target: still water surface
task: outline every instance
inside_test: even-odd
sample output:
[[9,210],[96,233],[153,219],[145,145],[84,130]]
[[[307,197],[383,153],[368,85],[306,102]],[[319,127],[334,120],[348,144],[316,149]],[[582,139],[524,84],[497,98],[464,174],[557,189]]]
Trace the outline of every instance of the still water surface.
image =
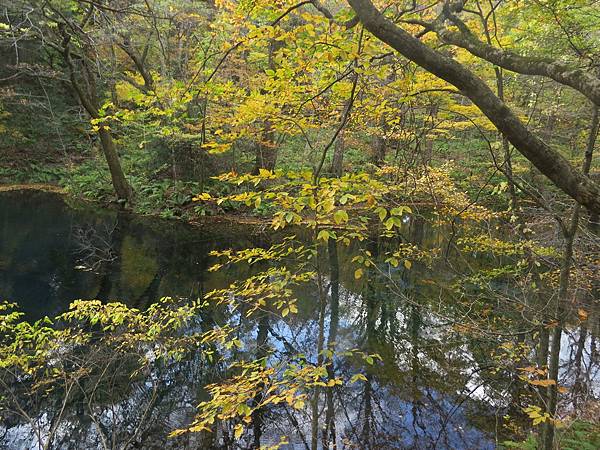
[[[394,290],[373,273],[358,281],[353,278],[352,252],[342,249],[327,261],[339,271],[339,282],[329,278],[326,326],[329,332],[336,323],[336,341],[341,348],[357,348],[379,353],[384,359],[370,367],[339,361],[334,369],[339,374],[365,373],[367,380],[337,390],[331,398],[338,449],[490,449],[507,436],[502,430],[503,416],[519,411],[519,393],[513,380],[484,376],[495,342],[469,338],[454,330],[447,308],[442,314],[435,313],[452,302],[448,287],[455,274],[450,268],[440,264],[429,267],[416,263],[410,268],[381,265],[380,269],[395,279]],[[219,224],[199,228],[177,223],[138,218],[87,206],[68,204],[57,195],[42,193],[10,193],[0,195],[0,299],[17,301],[29,321],[62,313],[74,299],[118,300],[141,310],[164,295],[193,299],[251,273],[250,269],[238,265],[225,271],[211,272],[207,270],[215,261],[209,254],[210,250],[269,245],[269,236]],[[150,380],[125,387],[117,400],[99,406],[98,418],[116,448],[251,448],[251,443],[226,443],[220,436],[208,441],[190,435],[175,439],[167,438],[168,432],[189,422],[194,414],[194,406],[203,398],[202,385],[219,377],[215,368],[202,367],[193,359],[157,369]],[[292,349],[314,359],[319,326],[314,285],[299,290],[299,313],[292,318],[242,323],[240,337],[246,349],[254,348],[260,327],[267,331],[267,343],[275,354],[284,354]],[[282,434],[290,437],[290,444],[282,448],[305,449],[310,441],[310,422],[305,413],[276,410],[266,412],[261,425],[261,444],[275,443]],[[96,427],[77,404],[72,404],[52,449],[103,448]],[[26,421],[13,420],[0,423],[0,448],[11,449],[38,448],[39,443]],[[442,236],[422,221],[406,221],[405,240],[428,248],[442,245]],[[592,386],[599,366],[591,355],[597,353],[595,340],[584,337],[584,362]],[[565,337],[564,358],[568,363],[570,355],[581,343],[576,330]],[[57,406],[48,403],[28,412],[42,424]],[[140,420],[145,405],[151,405],[151,420],[133,440],[129,439]],[[148,403],[148,395],[157,385],[160,395]],[[372,253],[378,252],[384,244],[373,244]],[[476,267],[480,262],[474,259],[468,263]]]

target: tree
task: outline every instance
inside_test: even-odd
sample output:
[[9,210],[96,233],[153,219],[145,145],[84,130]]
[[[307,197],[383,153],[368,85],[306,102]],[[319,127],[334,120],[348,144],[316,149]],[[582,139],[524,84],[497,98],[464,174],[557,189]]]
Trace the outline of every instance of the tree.
[[[101,75],[97,71],[99,55],[94,48],[95,43],[84,30],[91,21],[95,8],[93,4],[85,10],[78,10],[79,14],[66,15],[59,9],[61,5],[48,4],[46,9],[42,9],[42,13],[45,18],[55,23],[58,33],[54,35],[56,49],[60,51],[66,67],[71,88],[91,119],[97,122],[97,131],[100,141],[102,150],[109,168],[113,186],[119,200],[123,202],[131,202],[133,194],[130,186],[125,177],[116,149],[113,138],[107,125],[102,122],[100,114],[100,95],[98,91],[98,83]],[[74,47],[80,51],[74,51]]]
[[[558,187],[582,205],[594,212],[600,211],[600,187],[588,177],[573,167],[559,152],[552,148],[531,132],[510,108],[489,88],[487,84],[464,65],[436,50],[432,49],[389,19],[376,8],[370,0],[348,0],[363,25],[375,36],[389,45],[405,57],[454,86],[474,103],[510,142],[513,146]],[[450,10],[450,4],[446,2],[444,7]]]

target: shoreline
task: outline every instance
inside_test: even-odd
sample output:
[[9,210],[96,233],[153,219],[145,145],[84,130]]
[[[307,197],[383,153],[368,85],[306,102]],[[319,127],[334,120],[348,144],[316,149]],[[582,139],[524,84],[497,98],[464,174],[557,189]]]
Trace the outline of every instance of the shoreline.
[[166,218],[156,214],[145,214],[129,209],[120,209],[115,202],[106,203],[92,200],[73,195],[64,188],[57,185],[41,183],[26,183],[4,184],[0,183],[0,193],[26,191],[30,191],[45,192],[59,195],[91,206],[94,205],[103,208],[123,212],[141,218],[148,218],[161,221],[174,221],[192,226],[199,227],[221,224],[232,226],[238,225],[256,227],[251,231],[254,233],[260,232],[262,227],[268,226],[271,220],[254,216],[239,214],[227,214],[200,216],[197,219],[191,220],[181,217]]

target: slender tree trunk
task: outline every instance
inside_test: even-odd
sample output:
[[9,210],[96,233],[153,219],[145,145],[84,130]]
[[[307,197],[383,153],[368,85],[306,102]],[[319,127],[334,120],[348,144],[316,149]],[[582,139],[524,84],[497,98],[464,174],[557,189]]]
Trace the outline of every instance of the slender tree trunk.
[[[275,134],[271,123],[267,120],[264,124],[264,129],[261,142],[257,143],[255,157],[255,164],[252,173],[256,175],[259,173],[260,169],[264,169],[272,171],[275,167],[277,159],[278,151],[276,143]],[[268,61],[269,69],[275,70],[276,66],[274,60],[274,53],[283,43],[273,40],[269,41],[269,56]],[[262,93],[267,93],[263,89]]]
[[[510,144],[507,138],[502,134],[500,134],[501,137],[502,147],[504,158],[504,169],[508,184],[510,204],[510,208],[514,211],[518,208],[517,201],[516,191],[513,179],[512,156],[510,150]],[[498,97],[503,101],[505,101],[504,94],[504,77],[501,69],[495,66],[495,72]]]
[[[598,105],[594,105],[593,110],[591,130],[590,134],[588,138],[588,142],[586,150],[585,160],[591,164],[594,149],[596,140],[600,127],[600,115],[599,111],[600,109]],[[593,231],[597,231],[600,224],[600,214],[596,211],[590,211],[589,216],[588,223],[588,227]],[[588,171],[589,174],[589,168]]]
[[[563,253],[563,260],[561,266],[559,291],[556,302],[556,315],[558,322],[552,332],[551,349],[548,373],[548,378],[556,383],[548,387],[547,398],[547,411],[553,418],[555,417],[558,398],[558,393],[560,354],[562,331],[562,318],[564,311],[564,306],[567,300],[570,279],[571,261],[573,254],[573,241],[574,233],[569,233],[565,238],[566,241]],[[546,421],[544,428],[544,441],[543,448],[546,450],[553,450],[555,429],[554,423],[550,421]],[[580,208],[576,205],[576,209]]]
[[384,164],[387,151],[388,144],[387,140],[384,136],[386,132],[388,127],[386,122],[386,118],[383,114],[379,121],[379,126],[380,132],[384,134],[384,135],[376,135],[375,140],[372,156],[372,163],[378,167],[380,167]]
[[[384,137],[380,135],[378,135],[375,140],[375,145],[372,155],[372,163],[378,167],[384,166],[388,147],[391,143],[389,137]],[[388,133],[389,129],[386,114],[382,114],[379,120],[379,128],[384,136]],[[382,87],[392,83],[396,80],[396,71],[391,71]]]
[[432,102],[429,107],[429,117],[425,120],[423,134],[422,134],[424,142],[423,151],[421,156],[422,164],[424,168],[428,167],[431,163],[433,155],[434,139],[433,133],[432,133],[436,126],[436,121],[438,114],[439,106],[436,102]]
[[266,121],[262,141],[256,144],[255,161],[254,167],[252,173],[256,175],[259,173],[260,169],[264,169],[272,171],[275,168],[278,154],[277,147],[275,140],[275,133],[272,128],[270,123]]
[[[366,353],[370,353],[376,351],[377,345],[377,329],[378,311],[380,307],[380,303],[375,296],[374,278],[376,275],[376,271],[371,265],[367,271],[366,285],[363,292],[363,302],[365,303],[366,325],[364,342],[362,350]],[[366,380],[364,384],[363,396],[364,412],[362,427],[360,434],[360,443],[362,449],[376,450],[373,445],[375,421],[373,405],[373,376],[370,370],[367,369],[365,374]],[[378,246],[376,242],[368,242],[367,247],[375,259],[378,255]]]
[[537,358],[538,366],[540,369],[548,365],[548,358],[549,342],[550,334],[548,329],[544,323],[540,328],[539,345],[538,349]]
[[[321,261],[321,251],[319,251],[320,246],[317,251],[317,275],[319,308],[318,311],[318,326],[317,349],[317,366],[322,367],[324,360],[323,354],[324,344],[324,335],[325,321],[326,295],[323,284],[323,274]],[[311,450],[318,450],[319,415],[319,408],[320,388],[315,385],[313,392],[313,396],[311,400]],[[318,226],[315,232],[315,242],[318,231]]]
[[[568,228],[562,230],[564,238],[564,247],[559,282],[559,291],[555,308],[555,312],[558,323],[552,334],[552,348],[550,357],[548,378],[555,381],[555,384],[548,387],[547,404],[547,410],[553,418],[556,414],[558,399],[558,383],[560,351],[564,311],[565,304],[567,303],[574,243],[579,224],[581,204],[575,204]],[[598,106],[593,105],[593,115],[582,171],[587,176],[591,168],[593,153],[598,132]],[[554,446],[555,427],[553,422],[546,421],[544,429],[543,449],[552,450]]]
[[574,365],[575,369],[574,373],[573,400],[573,406],[575,411],[577,411],[579,397],[585,392],[585,384],[582,375],[582,370],[583,354],[588,334],[586,325],[582,325],[580,328],[578,344],[574,360]]
[[130,202],[132,198],[132,190],[126,179],[120,163],[118,155],[115,148],[114,142],[110,133],[105,127],[100,127],[98,132],[101,143],[102,150],[108,165],[111,177],[112,183],[118,198],[121,201]]
[[381,168],[385,160],[387,145],[386,139],[381,136],[375,136],[375,142],[373,151],[372,160],[373,164]]
[[345,149],[344,130],[341,130],[335,142],[333,156],[330,171],[331,174],[336,177],[341,177],[343,173],[343,161]]
[[[337,336],[339,324],[339,275],[340,277],[337,243],[333,238],[328,241],[328,250],[330,273],[330,313],[329,330],[327,342],[327,347],[330,351],[335,352]],[[325,427],[323,431],[323,448],[330,448],[330,442],[333,450],[337,449],[337,437],[335,419],[335,409],[333,396],[334,392],[333,388],[328,388],[326,392],[326,402],[327,406],[325,422]],[[327,363],[327,368],[328,380],[333,380],[335,377],[334,359],[330,357]]]
[[[264,358],[268,355],[266,349],[268,334],[269,322],[267,313],[263,312],[260,317],[257,335],[257,339],[256,356],[258,360]],[[254,411],[252,415],[253,437],[253,449],[260,449],[263,425],[263,415],[261,410],[259,409]],[[257,397],[253,399],[254,404],[260,402],[260,392]]]

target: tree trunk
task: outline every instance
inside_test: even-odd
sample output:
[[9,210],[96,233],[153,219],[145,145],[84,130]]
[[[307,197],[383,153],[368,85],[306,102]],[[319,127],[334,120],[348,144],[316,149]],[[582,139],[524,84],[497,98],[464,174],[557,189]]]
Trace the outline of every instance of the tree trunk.
[[[318,312],[318,325],[317,348],[317,366],[322,368],[324,361],[324,357],[323,353],[324,345],[325,314],[326,304],[326,294],[323,283],[324,277],[321,261],[321,252],[320,245],[317,249],[317,278],[319,305]],[[310,450],[318,450],[319,414],[319,407],[320,389],[318,385],[313,388],[313,394],[311,400],[311,443]],[[315,241],[319,231],[317,226],[315,230]]]
[[[333,239],[329,239],[328,244],[328,249],[330,276],[330,312],[329,329],[327,341],[327,347],[331,352],[335,352],[339,323],[339,279],[340,275],[338,254],[337,247],[337,241]],[[326,389],[326,403],[327,407],[325,421],[325,426],[323,430],[323,448],[328,448],[337,449],[337,437],[335,417],[334,392],[333,388]],[[327,370],[328,380],[335,379],[334,357],[330,357],[327,362]]]
[[114,145],[114,142],[110,133],[105,127],[100,127],[98,132],[101,143],[103,153],[108,164],[113,186],[120,202],[131,202],[132,198],[132,190],[126,179],[120,163],[120,161]]
[[[267,119],[264,124],[264,129],[261,142],[257,143],[255,158],[255,165],[252,174],[257,175],[261,169],[273,171],[276,164],[278,152],[275,137],[275,133],[270,122]],[[269,69],[274,70],[276,69],[274,58],[274,52],[283,45],[280,41],[271,40],[269,43],[269,52],[268,63]],[[266,93],[266,90],[261,90],[261,93]]]
[[[267,355],[267,345],[269,322],[268,313],[262,311],[258,325],[256,355],[257,360],[264,359]],[[259,408],[252,413],[253,439],[253,449],[260,449],[261,445],[261,440],[263,428],[263,413]],[[260,392],[253,400],[254,405],[259,403],[262,395]]]
[[344,129],[338,135],[335,143],[332,161],[330,169],[331,174],[336,177],[341,177],[343,173],[343,159],[345,150]]
[[[90,63],[86,59],[82,59],[81,63],[82,69],[80,71],[84,81],[87,82],[87,90],[82,86],[78,79],[75,65],[71,56],[71,36],[68,34],[66,25],[59,23],[59,29],[64,39],[62,43],[64,60],[67,65],[69,72],[69,77],[71,86],[81,104],[92,119],[99,119],[99,104],[93,70],[90,67]],[[132,189],[127,182],[118,157],[111,134],[105,126],[100,125],[98,132],[103,152],[107,162],[111,176],[113,186],[119,200],[123,203],[131,202],[133,195]]]
[[374,149],[372,159],[372,163],[378,167],[382,166],[385,159],[387,143],[386,144],[386,139],[380,136],[376,136],[375,141]]
[[[588,140],[585,157],[585,162],[589,161],[589,164],[591,164],[593,153],[596,141],[600,127],[600,108],[598,105],[594,105],[593,109],[591,130],[589,135]],[[590,211],[588,222],[588,226],[592,231],[596,231],[600,225],[600,212],[596,211]],[[588,171],[589,173],[589,166]]]
[[271,171],[275,169],[278,154],[275,139],[275,133],[272,129],[269,123],[265,123],[265,129],[262,141],[256,144],[255,163],[252,174],[257,175],[262,168]]
[[[558,323],[552,333],[552,348],[550,358],[548,378],[555,381],[555,384],[548,387],[547,404],[547,410],[551,416],[555,416],[558,400],[558,383],[560,350],[564,312],[564,306],[568,300],[568,293],[570,282],[570,276],[573,254],[573,247],[579,224],[580,207],[578,203],[574,208],[569,225],[563,228],[564,247],[559,282],[559,291],[555,307],[555,312]],[[598,107],[594,104],[594,111],[582,171],[586,176],[590,171],[595,144],[598,131]],[[553,450],[555,429],[554,423],[547,421],[544,428],[544,434],[543,449],[548,450]]]
[[539,335],[539,340],[537,356],[537,363],[539,368],[541,369],[548,365],[548,361],[549,339],[550,335],[546,324],[542,324],[540,328]]

